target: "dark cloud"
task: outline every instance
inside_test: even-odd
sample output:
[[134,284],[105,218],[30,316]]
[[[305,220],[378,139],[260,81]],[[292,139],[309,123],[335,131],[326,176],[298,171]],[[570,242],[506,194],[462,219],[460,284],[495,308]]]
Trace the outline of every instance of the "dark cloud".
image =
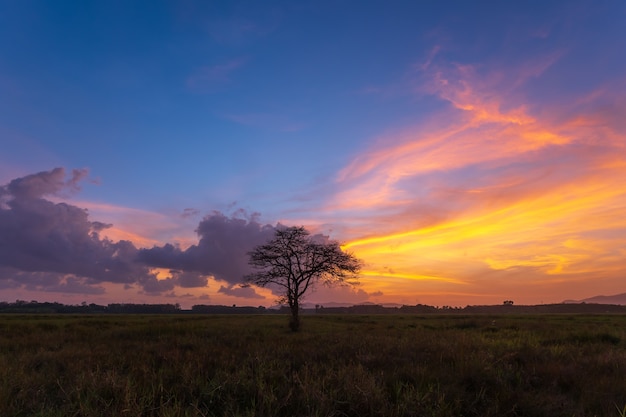
[[[232,288],[232,284],[241,282],[244,275],[250,272],[247,253],[273,236],[274,227],[260,224],[256,213],[249,216],[243,211],[237,211],[234,217],[228,217],[217,211],[203,218],[196,231],[199,237],[199,242],[185,250],[170,244],[139,250],[129,241],[113,241],[100,237],[100,232],[112,225],[89,219],[87,210],[65,203],[54,203],[46,196],[59,196],[79,190],[79,183],[88,173],[84,170],[74,170],[68,177],[63,167],[51,170],[15,179],[0,188],[0,287],[13,288],[20,286],[37,290],[98,294],[104,291],[101,283],[107,282],[124,284],[126,288],[141,287],[146,294],[161,294],[171,292],[177,287],[187,288],[207,287],[209,275],[229,283],[230,287],[222,287],[232,295],[245,294],[253,298],[260,297],[251,289]],[[150,271],[156,267],[170,269],[170,275],[164,279]],[[186,210],[190,215],[196,213],[192,210]]]
[[63,203],[54,203],[41,198],[31,198],[28,190],[22,189],[22,197],[13,199],[7,202],[7,209],[0,209],[0,266],[12,267],[22,271],[44,271],[88,277],[101,281],[118,282],[132,282],[138,274],[145,273],[145,267],[133,262],[137,252],[133,244],[127,241],[114,242],[100,238],[98,232],[106,226],[99,222],[93,223],[88,220],[88,213],[78,207]]
[[13,268],[1,267],[0,265],[0,289],[10,289],[17,288],[22,286],[19,279],[17,279],[17,275],[21,272]]
[[143,289],[144,292],[148,294],[160,294],[164,292],[171,291],[175,288],[176,284],[176,279],[171,277],[163,279],[159,279],[154,275],[148,275],[146,276],[141,276],[139,279],[139,283]]
[[38,271],[20,271],[13,268],[6,268],[0,268],[0,288],[15,288],[22,287],[28,290],[33,291],[88,294],[103,294],[106,290],[95,281],[88,278],[80,277],[52,272]]
[[108,228],[112,227],[112,224],[107,224],[100,222],[96,221],[92,221],[91,224],[91,228],[92,228],[94,232],[99,233],[99,232]]
[[50,285],[49,284],[40,286],[35,288],[26,288],[32,290],[39,290],[49,292],[71,293],[96,295],[105,293],[105,288],[99,285],[90,284],[88,279],[72,276],[68,276]]
[[241,282],[244,275],[250,272],[247,253],[257,246],[266,242],[274,236],[274,227],[269,225],[262,225],[257,221],[255,216],[249,219],[237,217],[228,217],[221,213],[215,212],[201,220],[196,231],[199,237],[199,243],[184,250],[170,244],[139,250],[138,259],[147,265],[154,267],[167,268],[213,276],[217,279],[233,284]]
[[232,285],[228,287],[220,286],[218,292],[231,296],[245,298],[253,298],[262,299],[266,298],[258,294],[257,294],[253,287],[241,287]]
[[[78,292],[79,287],[88,293],[94,293],[93,284],[100,282],[134,283],[151,282],[151,274],[146,266],[136,262],[137,250],[130,241],[115,242],[100,238],[99,232],[111,225],[89,221],[87,210],[68,204],[49,201],[45,196],[58,196],[78,190],[78,182],[88,174],[85,170],[73,170],[68,180],[64,168],[56,168],[50,171],[37,173],[13,180],[0,188],[0,194],[3,203],[0,207],[0,266],[5,272],[0,279],[16,280],[25,286],[32,285],[31,281],[39,279],[36,287],[41,289],[56,288],[65,292]],[[14,271],[9,277],[6,273],[9,269]]]
[[189,288],[206,287],[208,283],[208,278],[201,274],[195,272],[170,270],[171,275],[175,280],[177,285],[184,288]]

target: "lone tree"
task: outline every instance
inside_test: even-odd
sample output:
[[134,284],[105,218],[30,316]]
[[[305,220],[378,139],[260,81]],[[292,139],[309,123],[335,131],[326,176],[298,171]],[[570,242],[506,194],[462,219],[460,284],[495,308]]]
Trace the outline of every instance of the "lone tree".
[[304,227],[278,227],[273,239],[249,252],[249,264],[258,271],[244,277],[247,285],[252,284],[263,287],[270,285],[278,286],[282,293],[281,303],[288,303],[291,312],[290,329],[296,332],[300,326],[299,312],[300,302],[305,293],[319,281],[328,285],[335,284],[348,284],[352,285],[356,283],[356,274],[360,271],[361,261],[351,254],[343,251],[338,242],[312,236]]

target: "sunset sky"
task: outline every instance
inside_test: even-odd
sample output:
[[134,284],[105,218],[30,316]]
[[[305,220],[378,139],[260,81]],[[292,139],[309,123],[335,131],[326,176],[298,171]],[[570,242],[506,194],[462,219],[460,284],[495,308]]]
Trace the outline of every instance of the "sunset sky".
[[626,292],[626,4],[623,0],[575,1],[223,1],[28,1],[0,1],[0,301],[28,300],[107,304],[116,302],[201,304],[274,305],[277,296],[269,289],[239,287],[243,275],[248,272],[246,251],[270,238],[276,225],[300,225],[338,241],[365,263],[358,288],[318,288],[304,301],[322,304],[333,302],[453,305],[550,303]]

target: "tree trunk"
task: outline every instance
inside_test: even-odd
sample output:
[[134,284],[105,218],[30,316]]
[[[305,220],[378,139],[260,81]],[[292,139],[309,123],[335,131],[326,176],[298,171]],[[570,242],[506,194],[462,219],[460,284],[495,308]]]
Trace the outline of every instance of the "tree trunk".
[[291,313],[292,315],[289,324],[290,329],[295,332],[299,331],[300,326],[299,311],[299,304],[297,300],[294,300],[290,305]]

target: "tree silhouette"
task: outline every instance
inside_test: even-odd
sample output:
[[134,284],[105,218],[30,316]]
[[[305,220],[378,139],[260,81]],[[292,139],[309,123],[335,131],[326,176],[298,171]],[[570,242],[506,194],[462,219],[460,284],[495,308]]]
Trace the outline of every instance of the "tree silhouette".
[[356,284],[356,274],[360,271],[361,261],[351,254],[343,251],[338,242],[328,240],[320,236],[313,236],[303,227],[280,227],[276,229],[274,238],[265,244],[257,247],[249,254],[249,264],[258,271],[244,277],[246,284],[252,284],[263,287],[270,285],[279,288],[282,294],[281,302],[288,305],[291,311],[290,328],[296,332],[300,326],[299,312],[300,302],[305,293],[317,283],[321,282],[328,285],[335,284]]

